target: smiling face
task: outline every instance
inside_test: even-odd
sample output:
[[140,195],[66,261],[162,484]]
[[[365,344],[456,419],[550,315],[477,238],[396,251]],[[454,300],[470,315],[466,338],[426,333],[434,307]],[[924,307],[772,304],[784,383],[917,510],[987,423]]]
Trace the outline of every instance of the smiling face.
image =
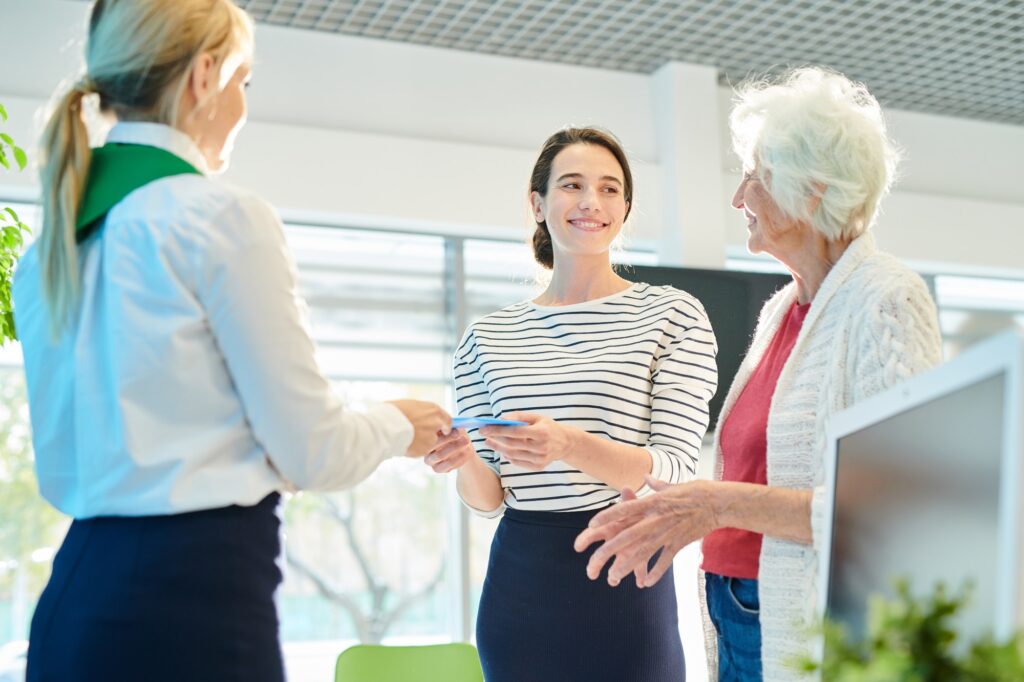
[[608,149],[596,144],[577,143],[564,148],[553,160],[546,193],[531,192],[531,201],[534,217],[537,222],[546,222],[553,246],[555,262],[567,256],[591,256],[607,254],[613,241],[619,234],[628,211],[628,204],[625,198],[623,170],[614,155]]

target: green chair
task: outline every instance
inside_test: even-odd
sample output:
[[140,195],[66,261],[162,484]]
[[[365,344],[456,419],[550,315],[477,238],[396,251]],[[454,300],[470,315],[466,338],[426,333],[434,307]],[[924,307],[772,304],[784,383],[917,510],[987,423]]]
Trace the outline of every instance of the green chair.
[[483,675],[477,652],[473,645],[464,642],[438,645],[416,646],[357,645],[343,651],[338,657],[335,674],[335,682],[483,682]]

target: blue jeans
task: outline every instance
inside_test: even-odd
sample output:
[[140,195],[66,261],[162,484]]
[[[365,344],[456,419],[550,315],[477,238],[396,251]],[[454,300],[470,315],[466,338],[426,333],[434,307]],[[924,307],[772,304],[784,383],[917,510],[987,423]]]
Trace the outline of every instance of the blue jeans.
[[705,573],[706,591],[709,614],[717,632],[718,644],[718,682],[746,682],[762,680],[761,639],[759,616],[758,584],[756,580],[735,578]]

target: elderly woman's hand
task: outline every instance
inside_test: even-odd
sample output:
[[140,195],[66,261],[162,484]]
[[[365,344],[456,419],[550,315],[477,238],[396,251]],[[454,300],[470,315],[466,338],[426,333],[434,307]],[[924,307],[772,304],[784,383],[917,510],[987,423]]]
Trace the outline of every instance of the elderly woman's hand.
[[[712,481],[695,481],[671,486],[647,477],[647,484],[658,492],[640,499],[633,498],[629,491],[624,491],[623,501],[596,515],[573,544],[577,552],[581,552],[594,543],[604,541],[588,561],[587,574],[591,580],[597,579],[607,562],[615,557],[608,573],[608,583],[614,587],[631,572],[635,574],[638,587],[648,587],[657,583],[671,565],[675,556],[683,547],[717,529],[718,523],[710,497]],[[660,549],[661,553],[653,567],[648,571],[649,562]]]
[[518,421],[527,421],[527,426],[487,426],[480,429],[480,434],[485,436],[487,447],[502,455],[511,463],[529,471],[541,471],[554,461],[562,458],[574,448],[579,431],[545,416],[523,412],[503,414],[503,418]]

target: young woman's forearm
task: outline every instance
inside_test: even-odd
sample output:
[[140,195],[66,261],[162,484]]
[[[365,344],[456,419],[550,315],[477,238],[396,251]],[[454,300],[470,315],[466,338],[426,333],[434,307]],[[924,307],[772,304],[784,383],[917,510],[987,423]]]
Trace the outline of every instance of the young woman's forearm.
[[708,486],[710,502],[715,514],[717,527],[737,528],[803,544],[811,544],[813,540],[811,525],[811,505],[812,491],[808,489],[792,489],[739,482],[715,481]]
[[644,448],[621,444],[578,429],[574,441],[568,452],[562,459],[571,466],[615,488],[628,487],[637,491],[644,483],[644,476],[652,472],[652,459],[650,453]]
[[457,470],[457,488],[460,496],[464,502],[475,509],[485,512],[489,512],[498,508],[504,502],[504,493],[498,475],[478,457],[475,457]]

